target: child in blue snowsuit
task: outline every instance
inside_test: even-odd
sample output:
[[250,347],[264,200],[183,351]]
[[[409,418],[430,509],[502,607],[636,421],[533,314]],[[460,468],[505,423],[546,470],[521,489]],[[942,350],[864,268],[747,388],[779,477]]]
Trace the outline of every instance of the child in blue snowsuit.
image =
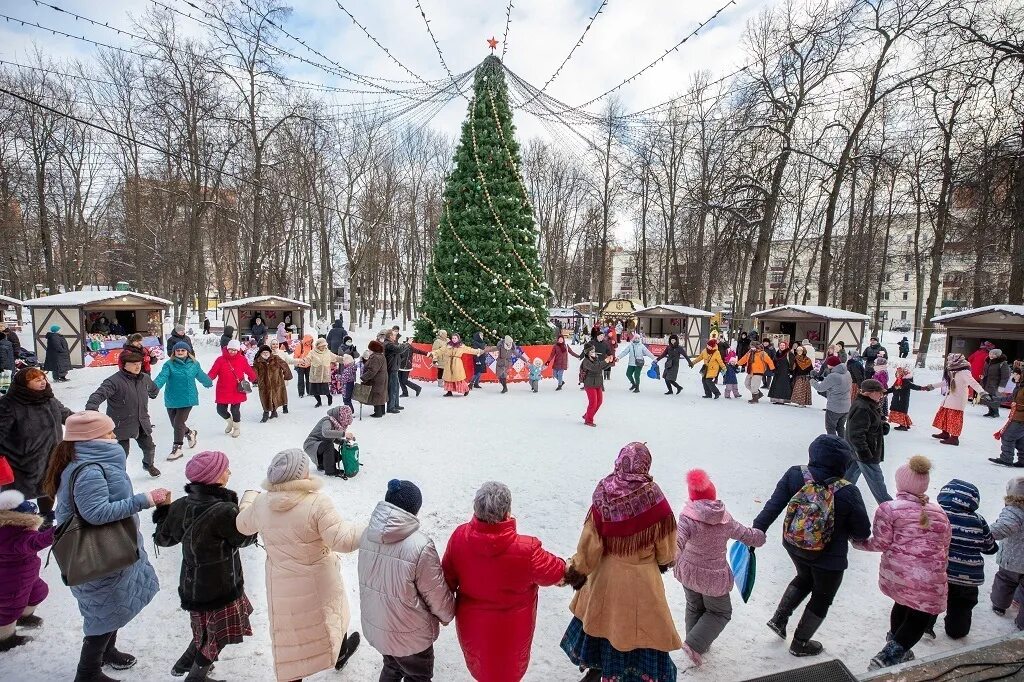
[[732,397],[736,398],[740,398],[740,394],[738,390],[737,365],[737,357],[731,357],[726,366],[724,376],[724,396],[727,400]]
[[541,380],[543,368],[543,361],[539,358],[535,358],[532,363],[529,369],[529,381],[532,392],[537,393],[539,389],[539,381]]

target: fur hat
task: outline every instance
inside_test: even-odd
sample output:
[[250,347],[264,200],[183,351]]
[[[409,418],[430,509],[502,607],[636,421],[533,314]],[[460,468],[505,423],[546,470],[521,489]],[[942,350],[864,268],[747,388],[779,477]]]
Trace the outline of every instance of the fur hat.
[[686,478],[690,500],[694,501],[701,500],[705,500],[712,501],[717,500],[717,492],[707,473],[701,469],[692,469],[687,473]]
[[905,492],[916,495],[922,495],[927,491],[930,479],[929,474],[932,465],[929,459],[921,455],[913,455],[907,463],[898,468],[895,475],[896,484],[898,492]]
[[414,483],[405,480],[391,479],[388,484],[388,489],[385,497],[385,501],[414,515],[417,515],[422,505],[422,495],[420,489]]
[[221,451],[203,451],[193,456],[187,463],[185,467],[186,478],[191,482],[202,484],[215,484],[229,467],[228,457]]
[[127,350],[122,351],[120,358],[122,365],[130,363],[142,363],[144,359],[143,355],[139,352],[125,349]]
[[25,502],[24,495],[19,491],[11,489],[0,492],[0,511],[13,511],[17,509]]
[[369,342],[368,348],[371,352],[378,353],[383,353],[384,349],[383,345],[379,342],[375,340]]
[[275,485],[307,478],[309,471],[309,460],[304,451],[296,448],[290,448],[276,454],[267,470],[267,480],[270,484]]
[[116,425],[109,416],[93,410],[89,410],[71,414],[67,419],[64,426],[64,440],[75,442],[99,439],[114,431]]
[[874,379],[869,378],[862,381],[859,386],[860,392],[864,393],[869,392],[882,392],[885,390],[880,382]]
[[841,359],[836,355],[830,355],[826,360],[826,365],[829,367],[834,367],[842,364]]

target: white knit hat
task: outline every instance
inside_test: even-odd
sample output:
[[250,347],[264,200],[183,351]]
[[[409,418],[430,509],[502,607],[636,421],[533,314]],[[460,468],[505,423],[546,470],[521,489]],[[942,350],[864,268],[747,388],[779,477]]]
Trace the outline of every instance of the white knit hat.
[[21,505],[25,500],[24,496],[21,492],[12,489],[0,492],[0,511],[10,511],[15,509]]
[[240,342],[236,339],[233,339],[228,342],[227,347],[228,350],[240,350],[241,346]]

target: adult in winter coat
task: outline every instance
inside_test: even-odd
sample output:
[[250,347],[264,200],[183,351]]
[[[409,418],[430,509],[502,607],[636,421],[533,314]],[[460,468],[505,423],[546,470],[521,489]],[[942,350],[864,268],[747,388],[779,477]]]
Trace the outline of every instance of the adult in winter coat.
[[254,318],[249,331],[255,345],[258,347],[264,344],[267,333],[267,327],[261,316],[257,315]]
[[820,380],[812,380],[813,389],[826,397],[825,418],[825,429],[827,434],[845,437],[846,431],[847,416],[851,406],[850,376],[846,366],[836,354],[826,359],[827,375]]
[[719,350],[715,339],[709,339],[704,350],[693,360],[703,363],[701,370],[702,384],[705,393],[704,398],[713,398],[717,399],[720,395],[716,382],[718,376],[726,367]]
[[341,457],[339,448],[343,441],[354,441],[354,435],[347,430],[353,421],[352,410],[347,406],[337,406],[329,409],[325,417],[319,420],[309,433],[303,444],[303,449],[310,459],[316,463],[317,469],[324,472],[328,476],[344,476],[344,472],[339,472],[337,465]]
[[238,390],[241,380],[257,381],[256,374],[240,350],[242,346],[238,340],[232,339],[223,352],[214,362],[211,368],[207,373],[210,379],[216,381],[215,397],[218,415],[225,420],[225,433],[236,438],[240,436],[240,405],[247,401],[247,393]]
[[[990,525],[993,539],[1002,541],[997,558],[999,568],[994,578],[991,595],[992,610],[999,615],[1004,615],[1014,596],[1024,589],[1024,477],[1016,477],[1009,480],[1006,487],[1005,505],[995,522]],[[1019,609],[1014,622],[1018,630],[1024,630],[1024,609]]]
[[866,378],[870,378],[867,373],[860,355],[856,349],[849,351],[849,357],[846,362],[847,369],[850,374],[851,380],[851,401],[856,399],[859,392],[860,383]]
[[752,344],[750,350],[745,354],[741,355],[738,361],[738,365],[746,368],[747,376],[744,383],[751,396],[750,403],[757,403],[763,395],[761,389],[761,380],[767,372],[774,371],[775,367],[774,361],[761,345]]
[[780,341],[774,361],[776,368],[768,393],[768,397],[773,404],[783,404],[790,401],[793,388],[791,378],[792,366],[792,356],[790,346],[784,341]]
[[211,331],[211,324],[209,318],[204,318],[202,323],[203,335],[209,335]]
[[743,331],[739,334],[737,342],[737,357],[744,357],[749,352],[751,344],[751,340],[747,332]]
[[[46,474],[44,490],[56,499],[56,525],[61,525],[71,518],[73,508],[85,523],[102,525],[130,518],[139,527],[138,513],[144,509],[170,502],[170,492],[160,487],[146,493],[135,493],[125,467],[125,453],[116,441],[112,418],[94,411],[74,413],[66,420],[64,440],[55,449]],[[100,671],[105,664],[122,671],[136,665],[135,657],[116,649],[118,631],[134,619],[158,592],[159,585],[155,570],[149,561],[141,533],[137,533],[138,559],[132,565],[91,581],[70,588],[83,618],[84,637],[75,682],[88,682],[110,680]]]
[[[1011,372],[1011,379],[1014,383],[1015,387],[1011,396],[1010,416],[1005,424],[994,435],[1001,443],[999,458],[988,458],[991,463],[1006,466],[1024,467],[1024,379],[1021,368],[1015,364],[1015,368]],[[1017,461],[1014,463],[1014,453],[1015,449],[1017,454]]]
[[559,335],[556,339],[545,365],[552,367],[554,377],[557,382],[556,391],[561,390],[564,384],[564,373],[568,368],[568,357],[571,350],[567,344],[564,336]]
[[400,405],[400,397],[401,383],[399,374],[400,360],[402,350],[398,342],[399,333],[393,329],[386,332],[383,339],[384,353],[388,379],[387,388],[387,413],[397,414],[403,409]]
[[[477,330],[474,334],[470,345],[475,349],[485,351],[474,358],[473,365],[473,374],[469,382],[470,388],[483,388],[480,384],[480,379],[486,370],[488,357],[487,352],[487,345],[484,338],[483,332]],[[492,350],[496,350],[495,346]]]
[[399,380],[401,388],[401,392],[400,397],[408,397],[410,389],[414,391],[417,397],[421,394],[422,388],[420,385],[410,380],[410,376],[413,369],[413,364],[412,355],[428,356],[427,352],[413,346],[410,341],[405,341],[399,344]]
[[45,529],[40,529],[45,519],[37,513],[38,509],[17,490],[0,491],[0,653],[25,644],[33,638],[17,634],[17,628],[36,628],[42,626],[43,620],[34,614],[35,609],[48,595],[48,585],[40,576],[42,565],[38,552],[52,545],[55,530],[52,525]]
[[562,640],[562,648],[574,664],[588,671],[583,679],[588,682],[631,675],[629,679],[676,680],[676,669],[667,653],[682,647],[666,598],[662,574],[676,562],[676,521],[668,501],[650,474],[651,454],[645,443],[633,442],[623,447],[616,459],[613,472],[598,482],[575,554],[569,563],[566,580],[578,589],[570,605],[573,617]]
[[[984,368],[989,356],[990,351],[996,347],[990,341],[984,341],[981,345],[966,358],[970,366],[972,376],[979,381],[983,378]],[[974,394],[971,394],[972,399]]]
[[581,375],[588,404],[587,408],[583,416],[584,424],[592,427],[596,426],[594,419],[603,402],[604,382],[606,378],[606,373],[613,363],[613,358],[610,354],[605,356],[599,356],[595,345],[586,345],[584,357],[581,361]]
[[308,393],[312,395],[311,387],[309,378],[310,374],[310,361],[308,356],[312,352],[314,340],[312,336],[307,334],[303,336],[302,340],[296,344],[292,357],[296,368],[296,372],[298,379],[298,393],[300,400]]
[[188,352],[194,356],[195,352],[191,339],[186,333],[185,325],[179,324],[174,327],[173,332],[167,337],[166,344],[166,354],[168,358],[172,356],[174,351],[175,346],[179,343],[183,343],[187,346]]
[[0,331],[0,373],[5,372],[9,372],[13,373],[15,369],[15,355],[14,348],[4,332]]
[[339,355],[349,355],[353,358],[359,358],[359,353],[350,336],[345,336],[341,345]]
[[[790,402],[801,407],[806,407],[812,404],[812,398],[810,380],[810,375],[813,369],[813,361],[807,353],[805,346],[798,346],[794,351],[789,368],[792,387]],[[785,373],[785,367],[780,372]],[[775,380],[779,379],[777,374]]]
[[179,676],[188,673],[188,680],[206,680],[208,672],[224,646],[242,642],[243,636],[253,636],[249,618],[253,609],[244,591],[244,580],[238,548],[253,545],[258,537],[240,533],[235,526],[239,511],[237,494],[226,487],[230,474],[228,457],[220,451],[204,451],[192,457],[186,465],[186,496],[154,511],[154,544],[159,547],[182,546],[182,560],[178,588],[181,608],[189,612],[192,637],[187,648],[172,668],[172,675]]
[[899,358],[908,358],[910,351],[910,343],[908,337],[904,336],[900,341],[898,345]]
[[220,347],[223,351],[234,338],[235,330],[235,326],[227,325],[223,327],[223,332],[220,338]]
[[999,409],[1002,399],[1001,392],[1009,380],[1010,376],[1010,366],[1001,349],[995,348],[989,351],[989,356],[985,363],[980,383],[989,396],[987,417],[999,418]]
[[430,354],[436,361],[440,360],[441,366],[438,375],[444,377],[443,385],[446,391],[445,397],[452,397],[456,392],[466,396],[471,388],[466,381],[467,375],[463,355],[481,356],[487,349],[477,349],[468,347],[463,344],[459,334],[454,333],[446,344],[437,350],[432,350]]
[[369,401],[375,409],[371,417],[378,418],[383,417],[386,412],[386,407],[388,396],[388,374],[383,344],[375,340],[369,343],[368,349],[370,354],[364,361],[360,378],[361,384],[371,386]]
[[17,333],[4,321],[0,320],[0,336],[5,336],[12,346],[16,358],[19,355],[21,348],[20,340]]
[[46,336],[46,353],[43,366],[43,370],[51,373],[52,381],[57,382],[63,382],[68,381],[66,375],[71,370],[70,353],[67,341],[60,333],[60,325],[52,325]]
[[881,354],[888,356],[886,349],[881,345],[876,337],[869,338],[869,345],[863,350],[862,355],[864,362],[866,375],[871,376],[874,372],[874,363],[876,358]]
[[345,339],[349,334],[344,328],[342,319],[338,319],[333,322],[331,329],[327,332],[326,339],[330,351],[338,355],[344,354],[341,348]]
[[158,390],[163,390],[165,407],[173,429],[173,445],[168,460],[175,460],[183,456],[182,447],[187,437],[190,448],[195,448],[198,432],[188,427],[187,420],[192,409],[199,404],[197,382],[207,388],[213,387],[213,383],[182,341],[174,347],[169,360],[165,362],[154,382]]
[[[968,401],[968,389],[985,394],[985,390],[971,374],[971,367],[967,359],[960,353],[952,353],[947,356],[944,380],[945,396],[933,420],[933,427],[940,430],[940,434],[933,434],[942,444],[959,446],[959,436],[962,432],[964,411]],[[943,384],[932,384],[933,388]]]
[[116,425],[114,432],[127,458],[131,439],[135,439],[143,453],[143,468],[153,477],[160,476],[160,471],[154,466],[155,443],[152,437],[153,427],[148,410],[149,400],[157,397],[159,390],[149,376],[142,371],[143,359],[141,355],[127,351],[121,354],[125,366],[103,381],[99,387],[90,396],[86,404],[85,410],[98,410],[100,405],[106,401],[106,412]]
[[158,363],[158,357],[155,350],[144,346],[142,333],[135,333],[129,336],[118,359],[118,366],[123,369],[125,364],[125,359],[128,351],[132,351],[138,354],[142,359],[142,372],[147,375],[151,375],[152,369],[152,365]]
[[795,566],[797,575],[788,585],[767,627],[785,640],[787,624],[794,611],[809,594],[810,599],[793,634],[790,652],[797,656],[819,655],[823,649],[820,643],[811,639],[825,618],[842,581],[848,562],[848,539],[867,539],[872,527],[859,491],[854,485],[844,485],[841,480],[853,454],[848,442],[836,436],[820,435],[810,444],[808,465],[790,467],[779,481],[772,495],[752,524],[753,528],[766,532],[771,525],[786,509],[792,497],[807,484],[808,479],[819,485],[834,486],[833,529],[822,550],[815,552],[806,552],[783,541],[783,545]]
[[648,349],[639,335],[633,337],[630,343],[624,344],[622,349],[616,354],[618,359],[626,358],[628,363],[626,372],[626,376],[631,384],[631,392],[639,393],[642,370],[645,363],[645,358],[650,358],[657,361],[656,356]]
[[530,359],[523,354],[515,344],[511,336],[505,335],[501,342],[497,345],[497,353],[494,370],[502,387],[501,393],[507,393],[507,374],[517,360],[530,364]]
[[951,532],[949,520],[940,506],[928,500],[930,461],[924,456],[916,455],[896,470],[897,498],[880,505],[876,511],[871,538],[853,543],[860,550],[882,552],[879,570],[879,588],[894,601],[890,619],[891,628],[884,647],[872,660],[869,668],[888,667],[914,658],[910,652],[933,622],[933,617],[946,609],[947,579],[946,573]]
[[680,345],[678,335],[672,333],[668,340],[668,344],[655,361],[657,363],[664,358],[665,364],[662,376],[667,388],[666,395],[678,394],[682,392],[682,387],[677,382],[680,360],[684,360],[691,369],[694,364]]
[[854,456],[843,478],[855,485],[863,472],[870,491],[878,504],[892,500],[885,486],[884,474],[879,466],[884,459],[884,437],[889,431],[889,425],[883,417],[879,404],[884,393],[881,384],[873,379],[867,379],[861,384],[860,395],[853,402],[848,416],[846,438],[854,449]]
[[18,490],[28,499],[36,499],[41,513],[45,515],[52,515],[53,499],[45,494],[42,483],[53,448],[62,440],[62,426],[72,412],[55,397],[44,373],[39,368],[27,368],[15,374],[10,388],[6,394],[0,397],[0,454],[6,457],[13,471],[14,481],[3,488]]
[[313,350],[305,357],[309,362],[310,393],[316,400],[315,406],[319,408],[322,404],[321,397],[326,396],[328,405],[333,405],[333,396],[330,391],[331,370],[333,364],[342,362],[342,357],[331,352],[327,340],[318,338],[314,344]]
[[518,533],[511,512],[511,491],[503,484],[491,481],[483,484],[475,495],[473,520],[457,527],[448,541],[442,564],[447,585],[455,595],[455,616],[457,635],[469,672],[475,680],[491,682],[518,682],[527,672],[536,620],[538,587],[557,585],[565,576],[565,561],[544,550],[539,539]]
[[282,409],[284,413],[288,414],[287,382],[292,379],[292,373],[288,364],[268,346],[264,345],[260,348],[254,363],[253,368],[257,376],[259,396],[263,410],[262,422],[266,422],[269,418],[278,418],[278,408]]
[[272,646],[276,679],[280,682],[302,679],[331,668],[339,669],[345,665],[359,644],[359,633],[348,634],[350,615],[337,552],[348,553],[356,550],[364,527],[341,519],[329,496],[320,492],[321,482],[309,478],[309,460],[302,450],[290,449],[278,453],[271,462],[263,486],[266,491],[252,498],[243,496],[236,522],[237,531],[245,535],[260,534],[267,555],[265,573]]
[[361,621],[363,637],[383,656],[383,668],[379,679],[383,682],[399,682],[403,679],[427,682],[432,679],[434,663],[433,643],[438,639],[441,624],[448,625],[455,617],[455,600],[446,583],[439,556],[432,540],[421,529],[417,516],[422,504],[422,493],[413,482],[391,479],[383,501],[377,503],[360,543],[358,567]]
[[438,372],[437,383],[438,387],[442,387],[444,382],[444,363],[439,353],[442,349],[448,345],[449,341],[448,331],[441,329],[436,331],[437,333],[432,345],[431,353],[434,360],[434,365]]

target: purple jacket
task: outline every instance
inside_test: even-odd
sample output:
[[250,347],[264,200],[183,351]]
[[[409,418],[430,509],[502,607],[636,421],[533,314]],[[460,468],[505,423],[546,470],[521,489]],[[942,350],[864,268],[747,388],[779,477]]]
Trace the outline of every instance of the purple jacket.
[[[879,506],[874,517],[872,536],[866,541],[853,541],[854,548],[882,552],[879,570],[879,586],[882,592],[899,604],[931,614],[939,614],[945,610],[947,598],[947,578],[946,571],[951,534],[951,528],[948,518],[942,508],[931,502],[924,505],[912,494],[900,492],[893,501],[886,502]],[[922,510],[929,520],[927,527],[921,525]]]
[[341,372],[340,379],[343,385],[352,384],[356,381],[356,363],[354,362],[342,367]]
[[54,532],[53,526],[44,531],[38,530],[43,518],[35,514],[10,511],[0,511],[0,625],[12,623],[20,617],[29,600],[34,587],[39,578],[41,563],[38,552],[52,544]]
[[674,573],[676,579],[686,587],[707,596],[716,597],[727,595],[732,588],[733,576],[727,558],[727,540],[735,539],[749,546],[759,547],[765,544],[766,538],[763,531],[746,527],[732,518],[721,501],[698,500],[689,502],[679,516],[677,527],[677,555]]

